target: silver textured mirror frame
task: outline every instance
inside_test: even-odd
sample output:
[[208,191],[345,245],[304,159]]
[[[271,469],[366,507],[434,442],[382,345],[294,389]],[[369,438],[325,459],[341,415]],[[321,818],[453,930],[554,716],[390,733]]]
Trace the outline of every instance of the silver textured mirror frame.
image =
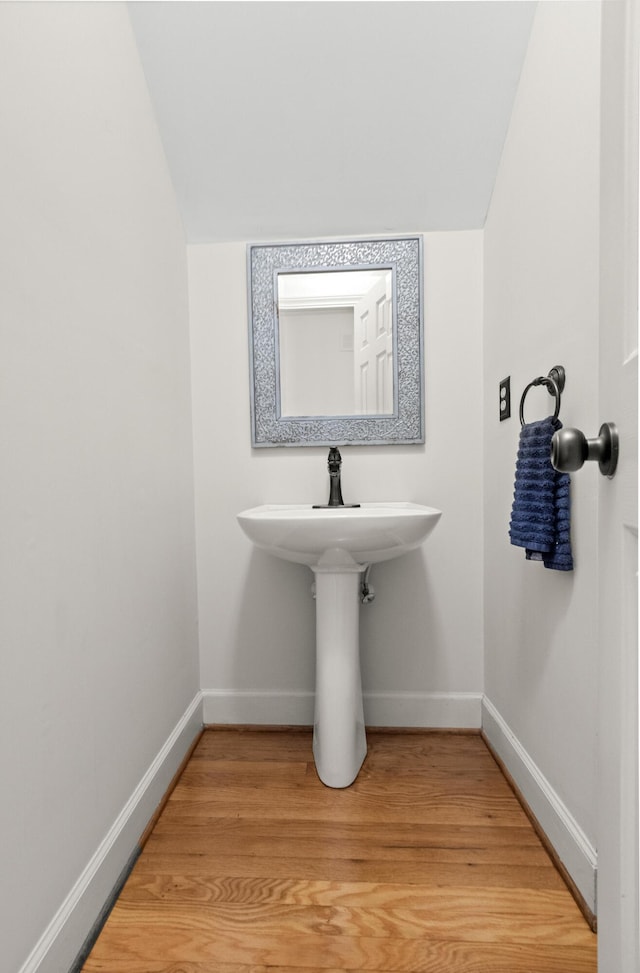
[[[424,443],[424,415],[422,281],[422,236],[397,238],[260,244],[250,244],[247,248],[247,269],[252,447],[402,444]],[[284,416],[280,415],[280,365],[279,360],[277,284],[278,274],[301,272],[334,272],[338,270],[366,270],[391,269],[393,284],[394,410],[390,415]]]

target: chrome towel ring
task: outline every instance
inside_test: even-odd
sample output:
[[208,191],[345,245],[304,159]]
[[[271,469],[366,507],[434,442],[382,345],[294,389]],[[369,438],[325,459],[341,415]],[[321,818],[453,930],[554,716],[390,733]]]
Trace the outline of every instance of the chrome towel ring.
[[559,415],[561,403],[561,393],[564,389],[566,376],[563,366],[554,366],[550,371],[547,376],[539,376],[529,383],[524,390],[520,402],[519,414],[521,426],[525,426],[524,411],[524,405],[526,396],[529,390],[533,387],[543,385],[547,387],[549,394],[555,396],[555,409],[553,418],[557,419]]

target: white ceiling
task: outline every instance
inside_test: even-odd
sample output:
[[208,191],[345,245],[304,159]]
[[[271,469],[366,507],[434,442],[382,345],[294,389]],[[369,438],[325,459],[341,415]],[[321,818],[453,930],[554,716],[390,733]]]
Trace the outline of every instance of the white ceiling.
[[480,228],[484,225],[536,5],[522,0],[413,0],[257,2],[206,0],[199,2],[130,2],[129,10],[189,242],[251,241]]

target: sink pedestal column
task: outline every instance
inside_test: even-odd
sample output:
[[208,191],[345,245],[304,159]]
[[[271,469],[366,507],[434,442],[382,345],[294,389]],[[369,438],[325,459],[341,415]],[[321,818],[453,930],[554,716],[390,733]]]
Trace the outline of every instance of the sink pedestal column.
[[328,787],[341,788],[349,786],[355,779],[367,752],[360,673],[359,640],[360,576],[366,565],[357,564],[345,551],[335,549],[326,552],[313,568],[316,585],[316,673],[313,751],[318,776]]

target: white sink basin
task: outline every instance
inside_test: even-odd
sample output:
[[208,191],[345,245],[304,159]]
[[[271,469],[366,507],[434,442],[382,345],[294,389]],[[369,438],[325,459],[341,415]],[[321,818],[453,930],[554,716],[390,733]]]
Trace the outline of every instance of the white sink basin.
[[359,507],[313,508],[309,505],[265,505],[246,510],[237,516],[238,522],[247,536],[256,546],[284,559],[313,567],[322,562],[341,560],[346,553],[357,564],[371,564],[397,557],[419,546],[427,537],[441,516],[441,511],[423,505],[405,502],[381,502],[377,503],[364,503]]
[[316,618],[316,678],[313,751],[319,777],[328,787],[348,787],[356,777],[367,751],[360,668],[359,637],[359,614],[362,577],[369,564],[397,557],[419,546],[427,537],[441,516],[440,510],[412,503],[390,502],[386,503],[364,503],[359,507],[313,508],[309,505],[266,505],[247,510],[236,516],[241,528],[255,545],[283,559],[307,565],[315,576]]

